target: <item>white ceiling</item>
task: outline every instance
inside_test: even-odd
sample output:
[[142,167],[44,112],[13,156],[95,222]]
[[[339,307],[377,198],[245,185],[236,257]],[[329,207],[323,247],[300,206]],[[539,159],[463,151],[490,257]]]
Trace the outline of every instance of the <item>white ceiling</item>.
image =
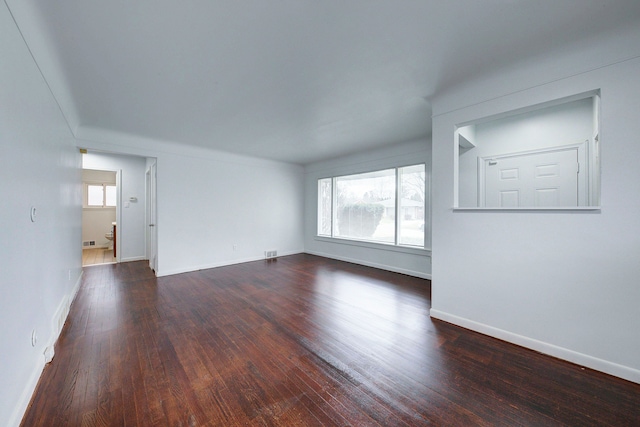
[[305,164],[362,150],[428,136],[431,131],[431,98],[461,83],[550,51],[640,22],[640,0],[292,0],[121,0],[99,1],[77,0],[5,0],[73,130],[88,129],[207,147],[241,154]]

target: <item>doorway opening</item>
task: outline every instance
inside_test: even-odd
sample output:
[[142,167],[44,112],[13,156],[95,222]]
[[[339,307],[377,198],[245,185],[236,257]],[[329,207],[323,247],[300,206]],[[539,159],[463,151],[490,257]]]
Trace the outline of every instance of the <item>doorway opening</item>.
[[82,169],[83,198],[82,221],[82,266],[113,263],[117,262],[117,227],[118,205],[118,179],[119,175],[117,171],[113,171],[90,169]]
[[[103,247],[107,245],[109,249],[113,248],[113,253],[107,251],[100,260],[100,253],[92,260],[91,264],[106,262],[123,263],[133,261],[149,260],[150,267],[157,272],[157,231],[155,195],[156,195],[156,169],[157,159],[153,158],[112,152],[85,150],[82,157],[82,168],[103,171],[109,171],[115,174],[115,207],[109,206],[112,216],[105,222],[106,228],[97,235]],[[113,189],[106,186],[104,192],[109,191],[113,194]],[[96,213],[86,206],[85,211]],[[96,237],[94,245],[99,245]],[[115,221],[112,215],[115,211]],[[112,177],[110,183],[114,182]]]

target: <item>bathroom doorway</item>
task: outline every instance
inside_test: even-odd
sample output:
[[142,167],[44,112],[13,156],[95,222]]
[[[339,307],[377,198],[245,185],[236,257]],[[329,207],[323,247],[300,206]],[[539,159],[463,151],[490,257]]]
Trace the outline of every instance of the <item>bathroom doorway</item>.
[[117,262],[117,240],[118,194],[118,181],[119,175],[117,171],[110,171],[90,169],[82,169],[83,200],[82,219],[82,266],[113,263]]
[[[82,168],[95,170],[116,172],[116,184],[115,231],[113,239],[109,245],[113,247],[115,257],[103,256],[102,260],[94,258],[93,262],[109,262],[124,263],[134,261],[147,260],[146,234],[148,227],[146,214],[147,210],[146,177],[145,172],[157,161],[153,158],[102,151],[94,151],[89,149],[83,151],[82,160]],[[104,242],[108,240],[106,235],[110,230],[107,222],[107,228],[99,234]]]

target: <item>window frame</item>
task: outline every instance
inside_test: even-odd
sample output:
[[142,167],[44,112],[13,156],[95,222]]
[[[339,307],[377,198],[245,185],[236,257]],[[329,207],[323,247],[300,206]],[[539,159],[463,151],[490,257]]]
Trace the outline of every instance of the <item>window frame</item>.
[[[93,182],[83,182],[83,209],[115,209],[117,206],[117,186],[115,183]],[[102,186],[103,190],[102,194],[103,198],[102,204],[101,206],[88,204],[88,194],[89,186]],[[116,205],[106,205],[107,193],[107,187],[114,187],[116,192]]]
[[[360,171],[356,173],[327,176],[322,176],[317,179],[316,215],[317,213],[315,236],[316,240],[370,248],[390,250],[399,252],[421,254],[430,253],[430,213],[429,209],[430,203],[430,191],[427,166],[426,161],[417,163],[405,164]],[[386,170],[394,170],[395,178],[395,198],[394,203],[395,207],[394,242],[375,241],[335,235],[335,226],[337,219],[337,199],[336,182],[338,178],[348,177],[385,171]],[[400,244],[401,210],[402,193],[401,189],[402,169],[417,166],[423,166],[424,176],[423,215],[423,245]],[[320,182],[330,180],[331,186],[331,214],[330,235],[320,234],[321,224],[320,209]]]

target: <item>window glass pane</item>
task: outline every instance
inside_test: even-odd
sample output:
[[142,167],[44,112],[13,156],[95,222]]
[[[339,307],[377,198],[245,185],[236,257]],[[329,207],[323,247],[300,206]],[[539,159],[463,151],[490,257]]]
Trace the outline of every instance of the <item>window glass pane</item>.
[[108,185],[105,186],[106,193],[105,202],[105,206],[116,206],[116,186]]
[[87,185],[87,206],[103,206],[103,185]]
[[331,236],[332,216],[332,181],[331,177],[326,179],[320,179],[318,182],[318,229],[317,231],[318,235]]
[[399,179],[400,204],[399,215],[399,235],[398,244],[405,245],[424,247],[425,225],[425,217],[424,213],[425,201],[425,165],[415,165],[398,169],[400,178]]
[[336,216],[337,222],[334,226],[335,236],[355,239],[389,243],[395,243],[395,169],[374,172],[340,177],[336,178]]

